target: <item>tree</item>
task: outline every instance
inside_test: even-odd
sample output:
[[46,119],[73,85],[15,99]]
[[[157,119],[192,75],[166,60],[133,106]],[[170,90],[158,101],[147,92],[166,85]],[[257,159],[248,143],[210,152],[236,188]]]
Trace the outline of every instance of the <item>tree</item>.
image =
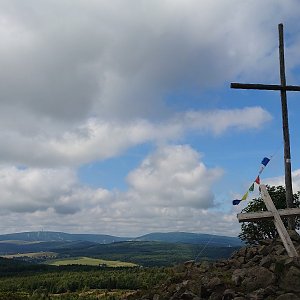
[[[248,244],[258,244],[260,240],[267,239],[273,239],[278,237],[278,233],[272,220],[261,220],[263,221],[250,222],[246,222],[242,223],[241,228],[241,233],[239,234],[239,238]],[[267,186],[267,189],[277,209],[285,209],[286,207],[285,188],[282,186]],[[267,209],[262,198],[260,197],[252,200],[249,203],[242,211],[244,213],[257,212],[262,211],[266,211]],[[296,192],[293,196],[294,207],[300,207],[300,192]],[[298,217],[296,220],[296,229],[300,229],[300,221]],[[287,228],[287,219],[283,217],[283,223]]]

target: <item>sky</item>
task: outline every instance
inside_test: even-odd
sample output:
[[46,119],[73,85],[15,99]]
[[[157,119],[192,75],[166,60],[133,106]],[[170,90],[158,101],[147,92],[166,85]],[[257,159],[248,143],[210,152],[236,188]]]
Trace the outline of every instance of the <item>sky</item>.
[[[230,90],[230,82],[279,84],[278,41],[278,23],[284,23],[287,85],[300,85],[300,6],[298,0],[217,0],[25,0],[0,0],[0,233],[47,230],[74,233],[96,233],[133,237],[152,232],[182,231],[237,236],[241,229],[236,216],[248,202],[244,201],[238,206],[232,206],[232,200],[242,197],[257,176],[262,158],[273,156],[261,177],[262,183],[279,185],[284,183],[283,147],[280,95],[276,91]],[[294,192],[300,190],[300,129],[298,119],[300,108],[300,93],[289,92],[288,100]]]

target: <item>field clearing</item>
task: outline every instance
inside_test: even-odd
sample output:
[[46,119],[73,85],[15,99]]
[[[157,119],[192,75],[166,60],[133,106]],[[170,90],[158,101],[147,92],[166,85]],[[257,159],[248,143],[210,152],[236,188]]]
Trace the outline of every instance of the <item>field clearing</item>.
[[53,258],[57,256],[57,253],[53,252],[33,252],[31,253],[22,253],[7,255],[3,255],[0,257],[7,258],[20,258],[24,257],[33,258],[39,259],[37,258]]
[[22,245],[29,245],[38,244],[42,242],[40,241],[31,241],[15,240],[2,240],[1,239],[0,244],[7,244]]
[[138,265],[137,264],[126,262],[118,261],[114,261],[99,259],[87,257],[72,257],[74,258],[61,259],[57,259],[45,262],[48,263],[46,264],[58,266],[67,265],[83,265],[98,266],[100,265],[110,267],[135,267]]

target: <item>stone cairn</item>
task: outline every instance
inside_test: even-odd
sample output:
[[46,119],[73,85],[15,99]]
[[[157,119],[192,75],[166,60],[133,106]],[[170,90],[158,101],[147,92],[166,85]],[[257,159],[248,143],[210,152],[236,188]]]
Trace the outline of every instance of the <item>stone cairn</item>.
[[[238,250],[228,259],[215,262],[197,262],[191,261],[173,268],[169,279],[153,289],[144,293],[140,292],[133,297],[133,299],[156,300],[172,299],[197,300],[207,299],[212,300],[274,300],[300,300],[300,258],[289,258],[280,239],[275,240],[264,240],[258,246],[245,247]],[[289,231],[289,233],[298,253],[300,253],[300,237],[296,231]]]

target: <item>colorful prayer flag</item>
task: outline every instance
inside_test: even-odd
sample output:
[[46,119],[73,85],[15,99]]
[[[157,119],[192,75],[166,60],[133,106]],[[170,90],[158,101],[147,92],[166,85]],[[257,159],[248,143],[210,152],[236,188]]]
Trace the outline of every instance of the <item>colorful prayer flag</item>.
[[265,167],[266,166],[261,166],[258,174],[261,174],[263,171]]
[[256,177],[255,181],[259,186],[260,182],[260,177],[258,175],[257,178]]
[[253,192],[254,190],[254,184],[253,182],[249,189],[250,192]]
[[269,163],[270,159],[266,157],[264,157],[261,163],[261,164],[265,166]]
[[244,195],[241,200],[246,200],[248,196],[248,190]]
[[234,205],[238,205],[241,201],[241,200],[236,199],[232,201],[233,206]]
[[[254,190],[254,183],[258,183],[256,184],[260,185],[260,175],[263,171],[265,167],[266,167],[270,160],[270,158],[266,157],[265,156],[261,162],[261,166],[258,175],[255,180],[249,188],[247,192],[245,193],[241,199],[242,200],[237,199],[233,200],[232,203],[233,205],[237,205],[242,201],[247,199],[249,192],[253,192]],[[272,159],[272,156],[271,157]]]

